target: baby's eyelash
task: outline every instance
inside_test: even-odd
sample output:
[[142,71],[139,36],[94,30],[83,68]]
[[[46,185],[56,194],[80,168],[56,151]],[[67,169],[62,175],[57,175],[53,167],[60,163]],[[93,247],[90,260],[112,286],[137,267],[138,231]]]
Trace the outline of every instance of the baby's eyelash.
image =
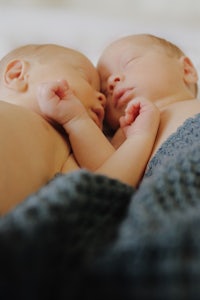
[[134,58],[132,58],[126,62],[125,65],[126,66],[134,60]]
[[124,66],[126,66],[134,61],[138,58],[140,57],[138,56],[134,56],[136,57],[133,57],[127,61],[126,61]]

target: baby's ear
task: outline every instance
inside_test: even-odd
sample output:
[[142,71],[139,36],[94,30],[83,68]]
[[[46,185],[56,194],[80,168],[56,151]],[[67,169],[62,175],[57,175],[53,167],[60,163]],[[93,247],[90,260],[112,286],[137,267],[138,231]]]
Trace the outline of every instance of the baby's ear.
[[194,66],[191,60],[186,56],[182,56],[181,58],[183,66],[184,72],[184,80],[186,84],[193,84],[197,83],[198,79],[198,75],[197,71]]
[[4,84],[5,84],[7,88],[13,89],[19,92],[24,92],[27,90],[28,84],[27,67],[28,63],[23,60],[18,59],[14,59],[16,60],[9,61],[4,72]]

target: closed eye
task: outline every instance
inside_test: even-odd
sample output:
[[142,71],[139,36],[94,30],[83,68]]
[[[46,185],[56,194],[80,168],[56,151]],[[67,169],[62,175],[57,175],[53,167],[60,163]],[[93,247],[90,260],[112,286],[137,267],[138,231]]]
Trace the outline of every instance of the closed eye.
[[126,67],[130,65],[132,63],[136,61],[139,57],[138,55],[137,57],[133,57],[125,62],[124,67]]

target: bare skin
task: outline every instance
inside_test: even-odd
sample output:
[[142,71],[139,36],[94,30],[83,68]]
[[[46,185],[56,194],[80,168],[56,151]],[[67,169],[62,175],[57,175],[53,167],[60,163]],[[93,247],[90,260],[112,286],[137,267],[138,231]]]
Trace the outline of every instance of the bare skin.
[[173,103],[161,109],[161,118],[159,127],[155,143],[152,152],[150,159],[151,159],[160,147],[169,137],[172,134],[183,124],[185,120],[196,115],[196,114],[200,113],[200,102],[197,98],[192,100],[186,100],[178,102]]
[[[103,174],[122,181],[131,185],[137,186],[142,176],[154,143],[159,123],[160,116],[159,111],[152,103],[144,98],[139,98],[129,102],[127,106],[124,114],[120,119],[121,128],[126,138],[117,150],[112,147],[110,143],[104,135],[96,126],[92,126],[91,121],[83,106],[71,90],[66,81],[62,80],[59,82],[48,82],[40,85],[40,91],[38,101],[41,111],[44,117],[57,122],[62,125],[69,137],[70,143],[73,149],[74,159],[73,164],[74,168],[80,168],[80,164],[87,163],[87,167],[94,172]],[[105,147],[98,146],[108,144],[109,150],[105,156]],[[66,161],[64,169],[67,171],[68,161]],[[82,132],[87,132],[87,135],[81,135]]]
[[[106,115],[106,120],[109,126],[116,132],[112,140],[113,145],[117,148],[123,142],[124,138],[123,132],[119,129],[119,118],[124,112],[127,103],[136,97],[145,97],[157,106],[160,111],[160,123],[157,135],[150,158],[152,157],[163,143],[188,118],[200,113],[200,102],[197,98],[197,92],[195,87],[198,81],[198,75],[196,70],[190,59],[181,51],[169,44],[149,35],[143,34],[138,34],[125,37],[115,41],[104,50],[98,62],[98,68],[101,79],[101,89],[105,94],[107,98]],[[116,106],[115,102],[119,103]]]
[[0,150],[1,163],[0,168],[0,182],[1,198],[0,208],[1,214],[6,212],[26,197],[48,182],[54,175],[62,169],[63,162],[69,156],[70,152],[65,140],[63,138],[50,124],[37,114],[23,107],[0,101],[0,141],[1,145]]
[[82,168],[86,168],[94,172],[118,179],[136,187],[142,175],[153,146],[159,123],[160,114],[156,106],[143,97],[138,98],[131,102],[121,119],[121,127],[126,138],[117,151],[102,132],[105,104],[105,97],[100,91],[99,77],[97,71],[89,60],[79,52],[57,45],[29,45],[18,49],[4,58],[0,63],[0,112],[2,116],[0,120],[0,137],[1,143],[0,156],[2,160],[0,167],[0,192],[0,213],[4,214],[14,207],[28,196],[36,191],[54,177],[58,173],[67,173]]

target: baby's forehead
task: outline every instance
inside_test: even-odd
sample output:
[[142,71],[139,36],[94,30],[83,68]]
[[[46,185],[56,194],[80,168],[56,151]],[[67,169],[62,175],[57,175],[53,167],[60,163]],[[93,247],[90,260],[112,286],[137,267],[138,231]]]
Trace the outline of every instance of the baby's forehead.
[[122,62],[127,59],[127,57],[145,55],[147,52],[152,51],[155,53],[160,53],[160,51],[165,51],[169,48],[164,45],[157,39],[147,35],[142,35],[137,34],[139,35],[134,35],[123,37],[113,42],[105,48],[99,60],[98,65],[99,66],[104,66],[114,61],[119,64],[121,60]]
[[143,39],[139,37],[133,36],[129,36],[117,40],[113,42],[105,48],[101,55],[99,60],[99,64],[109,62],[107,61],[114,60],[120,60],[120,58],[130,52],[135,52],[135,51],[139,52],[140,50],[145,49],[150,46],[150,42]]
[[138,46],[138,47],[149,46],[153,44],[153,41],[148,36],[140,35],[133,35],[131,36],[123,37],[115,41],[108,46],[108,49],[125,49],[123,48]]

